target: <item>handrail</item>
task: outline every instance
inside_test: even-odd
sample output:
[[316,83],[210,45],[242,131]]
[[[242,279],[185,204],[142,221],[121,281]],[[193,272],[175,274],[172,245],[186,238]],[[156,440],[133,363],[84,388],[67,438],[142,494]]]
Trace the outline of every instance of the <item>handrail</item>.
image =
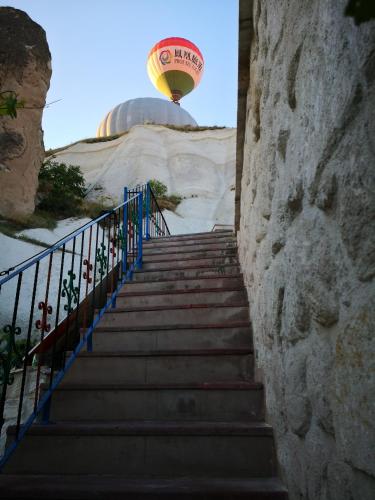
[[44,250],[26,260],[26,264],[4,278],[0,280],[0,287],[15,276],[32,266],[33,264],[57,250],[64,245],[80,234],[85,230],[98,223],[102,220],[106,218],[108,214],[113,213],[117,210],[121,208],[137,197],[133,195],[133,197],[122,203],[115,208],[109,210],[104,214],[81,226],[75,230],[59,240],[55,243]]
[[[38,415],[44,423],[48,422],[52,395],[85,344],[90,352],[93,348],[92,336],[94,329],[106,311],[116,306],[117,295],[122,286],[133,277],[134,270],[142,268],[143,252],[143,240],[171,234],[149,183],[128,190],[124,187],[124,201],[117,206],[72,232],[38,254],[25,261],[15,270],[0,280],[0,297],[3,305],[0,310],[0,430],[6,431],[4,412],[9,412],[12,405],[6,407],[9,397],[18,409],[14,415],[15,432],[13,442],[8,435],[4,454],[0,458],[0,470],[9,459]],[[37,346],[32,345],[36,332],[38,336]],[[16,342],[23,334],[24,344]],[[41,393],[41,386],[45,385],[45,393]],[[19,383],[14,384],[16,376]],[[33,398],[28,397],[34,391]]]

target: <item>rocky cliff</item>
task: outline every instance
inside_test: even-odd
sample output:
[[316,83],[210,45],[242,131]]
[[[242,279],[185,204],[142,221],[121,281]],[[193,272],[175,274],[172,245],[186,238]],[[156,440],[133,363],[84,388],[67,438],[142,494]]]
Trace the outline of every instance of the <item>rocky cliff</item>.
[[0,92],[11,91],[16,93],[19,99],[25,101],[25,108],[19,110],[16,118],[5,116],[0,116],[0,184],[1,188],[0,207],[0,215],[13,219],[21,218],[33,212],[35,204],[35,195],[37,187],[38,173],[44,156],[43,137],[41,126],[42,113],[51,75],[51,58],[44,30],[22,11],[8,7],[0,7]]
[[224,224],[233,225],[234,215],[234,189],[236,129],[219,129],[187,132],[156,125],[137,125],[126,134],[117,139],[106,142],[87,143],[79,142],[55,154],[55,161],[80,166],[90,190],[88,197],[94,199],[103,196],[110,196],[116,204],[122,200],[124,186],[134,186],[152,179],[159,180],[167,186],[169,194],[178,194],[183,198],[175,213],[167,211],[165,216],[173,234],[206,231],[210,231],[215,224]]
[[[276,430],[279,461],[292,499],[371,500],[375,490],[375,410],[375,355],[374,335],[375,329],[375,26],[374,21],[356,27],[352,19],[343,16],[346,0],[270,0],[256,1],[242,21],[252,42],[246,63],[250,65],[246,111],[242,114],[245,136],[240,188],[236,195],[241,198],[238,236],[241,262],[248,290],[258,366],[266,385],[268,417]],[[242,2],[242,12],[246,13],[248,2]]]

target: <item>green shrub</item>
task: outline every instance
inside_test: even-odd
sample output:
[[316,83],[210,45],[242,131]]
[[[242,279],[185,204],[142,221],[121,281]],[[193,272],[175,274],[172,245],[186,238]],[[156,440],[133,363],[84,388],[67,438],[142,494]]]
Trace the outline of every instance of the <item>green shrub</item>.
[[175,194],[167,195],[167,186],[163,183],[155,179],[149,180],[149,184],[154,194],[160,209],[162,210],[166,209],[169,210],[174,211],[182,200],[181,196]]
[[19,100],[17,94],[13,91],[2,91],[0,94],[0,116],[9,116],[12,118],[17,118],[17,109],[23,108],[25,104],[23,100]]
[[149,184],[156,198],[164,197],[167,193],[167,186],[163,183],[162,182],[155,179],[149,180]]
[[39,200],[38,207],[41,210],[61,216],[66,217],[79,215],[81,210],[82,201],[85,195],[85,182],[79,166],[68,165],[54,161],[50,159],[44,162],[39,173],[39,179],[38,196]]

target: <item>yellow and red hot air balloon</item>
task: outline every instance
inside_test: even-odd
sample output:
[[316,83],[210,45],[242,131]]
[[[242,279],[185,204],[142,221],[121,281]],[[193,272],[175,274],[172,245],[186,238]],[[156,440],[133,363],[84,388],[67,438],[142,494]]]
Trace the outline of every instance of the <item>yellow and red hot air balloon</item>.
[[204,68],[204,59],[198,47],[188,40],[183,38],[175,37],[170,37],[162,40],[155,44],[149,54],[147,62],[147,72],[154,86],[162,93],[176,103],[183,97],[192,91],[200,83]]

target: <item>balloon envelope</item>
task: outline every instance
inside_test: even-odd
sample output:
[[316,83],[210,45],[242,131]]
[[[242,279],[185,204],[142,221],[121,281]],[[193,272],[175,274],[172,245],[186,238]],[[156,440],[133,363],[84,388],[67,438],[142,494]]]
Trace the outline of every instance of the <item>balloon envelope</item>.
[[171,37],[162,40],[154,45],[149,54],[147,62],[147,69],[149,77],[156,88],[163,94],[172,100],[176,102],[193,90],[200,83],[204,68],[204,59],[198,47],[188,40],[183,38],[175,37]]

